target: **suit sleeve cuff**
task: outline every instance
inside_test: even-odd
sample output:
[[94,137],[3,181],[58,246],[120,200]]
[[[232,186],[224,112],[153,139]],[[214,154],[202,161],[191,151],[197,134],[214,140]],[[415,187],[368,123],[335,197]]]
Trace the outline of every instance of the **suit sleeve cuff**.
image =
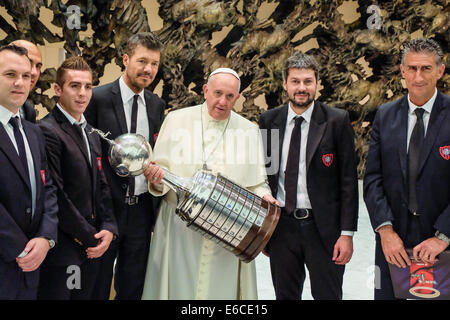
[[379,232],[377,231],[382,227],[386,225],[392,225],[392,222],[391,221],[387,221],[383,223],[378,226],[375,230],[375,232]]

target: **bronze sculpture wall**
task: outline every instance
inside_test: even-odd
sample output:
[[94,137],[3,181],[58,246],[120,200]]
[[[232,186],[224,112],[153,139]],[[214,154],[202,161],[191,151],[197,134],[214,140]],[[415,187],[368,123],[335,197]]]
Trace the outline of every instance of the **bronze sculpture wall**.
[[[268,108],[276,107],[287,100],[283,91],[281,71],[284,60],[300,45],[313,38],[317,40],[319,47],[308,50],[320,61],[321,92],[320,100],[332,105],[349,111],[357,137],[356,146],[360,159],[359,170],[360,176],[364,167],[371,121],[378,106],[385,102],[396,99],[405,94],[398,66],[401,44],[410,39],[412,33],[421,29],[424,37],[432,38],[439,42],[444,51],[446,68],[450,68],[449,44],[450,9],[449,0],[358,1],[360,18],[349,24],[345,23],[338,9],[345,2],[324,0],[309,1],[291,0],[282,1],[240,0],[222,1],[200,0],[159,0],[159,15],[164,21],[163,28],[157,32],[165,46],[162,65],[154,86],[163,78],[164,82],[162,96],[173,110],[198,103],[203,100],[201,89],[207,74],[218,66],[226,66],[236,69],[241,76],[244,101],[241,114],[256,122],[261,111],[255,103],[257,97],[264,93]],[[139,31],[149,31],[146,13],[141,0],[86,0],[82,1],[40,0],[0,0],[0,6],[4,7],[13,18],[14,27],[0,16],[0,28],[8,35],[0,44],[5,44],[16,39],[23,38],[43,45],[45,40],[51,43],[65,41],[64,47],[69,55],[82,54],[94,70],[94,85],[103,74],[105,66],[114,59],[118,65],[122,65],[123,44],[129,36]],[[62,28],[63,36],[52,33],[39,19],[39,9],[42,5],[54,12],[53,24]],[[255,17],[262,2],[277,3],[277,7],[267,20],[260,21]],[[45,90],[49,88],[55,77],[55,69],[47,69],[42,74],[37,86]],[[220,30],[224,27],[231,27],[230,31],[222,41],[214,46],[210,43],[212,33]],[[35,103],[42,103],[48,110],[53,104],[51,97],[33,92],[31,96]],[[77,6],[81,15],[78,28],[69,25],[71,6]],[[442,91],[450,95],[450,77],[447,71],[437,87]],[[319,22],[311,34],[294,41],[296,35],[314,22]],[[78,32],[87,29],[87,24],[91,25],[94,35],[80,41]],[[369,77],[360,62],[362,57],[373,73]],[[374,4],[381,14],[381,18],[372,11],[367,9]]]

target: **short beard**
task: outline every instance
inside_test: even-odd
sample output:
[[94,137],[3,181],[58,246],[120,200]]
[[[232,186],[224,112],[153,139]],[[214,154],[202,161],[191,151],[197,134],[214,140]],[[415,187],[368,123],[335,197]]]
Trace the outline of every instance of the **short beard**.
[[308,107],[314,100],[315,99],[308,99],[303,103],[299,103],[297,102],[293,99],[289,99],[293,107],[298,108],[304,109]]

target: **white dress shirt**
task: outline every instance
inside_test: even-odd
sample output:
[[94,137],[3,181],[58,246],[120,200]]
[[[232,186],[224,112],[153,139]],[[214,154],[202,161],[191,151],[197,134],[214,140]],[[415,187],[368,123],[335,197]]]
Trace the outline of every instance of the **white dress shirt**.
[[[149,128],[146,105],[145,102],[144,89],[139,93],[138,104],[138,108],[136,129],[136,133],[144,136],[147,141],[149,141]],[[131,119],[133,99],[135,94],[126,84],[123,79],[123,76],[120,76],[119,83],[120,89],[124,110],[128,131],[130,132],[131,123]],[[135,177],[135,195],[138,195],[148,191],[148,186],[147,181],[144,175],[140,175]]]

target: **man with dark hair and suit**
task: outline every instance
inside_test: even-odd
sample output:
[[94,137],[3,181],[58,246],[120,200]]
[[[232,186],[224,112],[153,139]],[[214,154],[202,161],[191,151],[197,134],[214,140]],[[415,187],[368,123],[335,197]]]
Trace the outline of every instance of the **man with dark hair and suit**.
[[0,182],[0,249],[0,299],[35,299],[39,279],[40,265],[44,260],[50,248],[54,246],[57,236],[57,213],[56,190],[48,172],[44,137],[37,126],[21,119],[19,109],[26,99],[29,93],[31,78],[31,64],[25,49],[14,45],[0,47]]
[[[162,44],[156,36],[151,33],[138,33],[128,40],[123,60],[125,68],[123,75],[114,82],[93,89],[93,96],[85,114],[87,120],[90,124],[106,133],[110,132],[109,138],[113,139],[128,132],[140,134],[145,137],[153,148],[155,141],[164,118],[165,102],[145,88],[149,86],[155,78],[159,67]],[[149,252],[151,233],[155,223],[158,200],[150,195],[145,177],[142,175],[135,178],[122,178],[116,175],[108,161],[104,161],[103,165],[106,176],[112,190],[114,206],[114,212],[119,226],[119,238],[114,241],[108,251],[102,264],[102,274],[96,286],[96,299],[109,299],[114,263],[117,256],[114,279],[114,286],[116,293],[116,299],[125,300],[140,300],[143,290],[147,259]],[[102,145],[104,155],[109,151],[109,143],[103,140]]]
[[311,282],[312,296],[316,299],[342,299],[342,287],[345,264],[350,261],[353,251],[353,233],[357,230],[358,204],[357,163],[354,148],[354,134],[346,111],[328,106],[314,99],[318,83],[318,65],[313,57],[302,53],[296,53],[286,60],[283,71],[283,84],[290,101],[285,105],[268,111],[262,114],[259,121],[265,141],[266,155],[269,159],[266,165],[269,182],[272,193],[282,208],[279,222],[266,248],[270,257],[271,273],[277,299],[300,299],[305,278],[305,263],[308,268]]
[[439,92],[436,87],[437,81],[443,76],[445,68],[442,50],[436,42],[430,39],[415,39],[404,45],[400,68],[409,93],[398,100],[381,105],[376,114],[372,127],[370,145],[364,179],[364,198],[376,236],[375,264],[379,269],[376,280],[380,285],[375,287],[375,299],[395,299],[388,263],[404,268],[411,264],[411,260],[405,248],[412,248],[414,258],[432,264],[437,261],[437,256],[447,248],[450,242],[450,97]]
[[[31,63],[31,84],[30,91],[34,89],[40,76],[42,65],[42,55],[38,47],[33,43],[26,40],[16,40],[10,43],[27,49],[29,58]],[[36,123],[36,111],[33,104],[31,100],[26,100],[20,109],[21,116],[25,119],[31,122]]]
[[92,294],[100,268],[100,258],[105,253],[117,231],[117,225],[113,214],[110,190],[103,172],[100,138],[96,133],[90,133],[92,128],[86,121],[83,115],[92,95],[92,73],[88,64],[80,57],[72,57],[65,60],[57,70],[55,92],[59,101],[49,114],[38,123],[46,138],[46,149],[50,172],[56,184],[59,209],[58,243],[48,256],[42,267],[38,295],[38,299],[86,300],[92,298]]

